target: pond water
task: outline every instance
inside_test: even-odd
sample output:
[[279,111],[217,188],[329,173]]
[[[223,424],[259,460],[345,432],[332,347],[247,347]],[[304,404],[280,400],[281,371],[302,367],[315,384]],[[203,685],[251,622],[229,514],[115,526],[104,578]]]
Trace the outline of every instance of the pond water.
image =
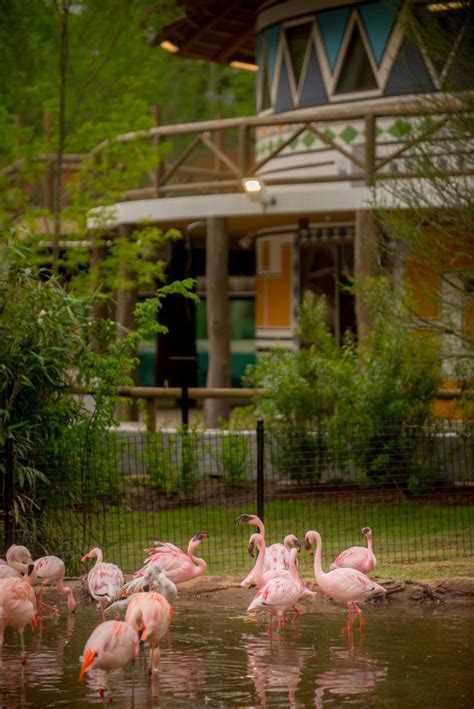
[[[472,607],[428,607],[366,605],[364,613],[366,620],[365,636],[361,638],[357,627],[351,639],[342,633],[346,619],[344,607],[318,603],[305,608],[296,625],[288,625],[284,633],[268,636],[266,623],[259,625],[245,614],[246,596],[241,605],[220,605],[218,597],[201,608],[199,599],[177,602],[168,639],[163,640],[160,670],[152,680],[147,678],[145,657],[142,652],[135,666],[110,673],[114,707],[241,707],[390,707],[460,709],[474,707],[473,653],[474,623]],[[59,618],[44,615],[37,632],[25,632],[28,655],[25,667],[21,667],[18,635],[8,628],[0,669],[0,708],[5,709],[20,707],[80,707],[104,703],[98,695],[101,673],[91,673],[84,682],[79,683],[80,656],[87,638],[100,619],[93,603],[81,602],[74,617],[62,612]]]

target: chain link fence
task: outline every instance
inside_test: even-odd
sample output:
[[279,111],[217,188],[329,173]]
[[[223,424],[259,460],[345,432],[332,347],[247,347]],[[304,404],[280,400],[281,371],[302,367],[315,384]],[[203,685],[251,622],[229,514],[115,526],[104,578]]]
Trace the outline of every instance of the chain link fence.
[[[1,528],[3,549],[13,542],[27,545],[35,556],[50,553],[63,557],[69,574],[80,573],[80,556],[96,545],[103,549],[106,560],[119,564],[129,574],[143,565],[144,550],[156,540],[170,541],[184,548],[198,530],[210,535],[202,543],[198,554],[208,561],[208,574],[246,574],[252,562],[246,551],[248,536],[255,528],[235,525],[240,513],[259,514],[265,521],[267,543],[281,540],[290,532],[302,538],[308,529],[317,529],[323,536],[325,563],[329,563],[340,550],[360,542],[360,528],[370,525],[374,536],[374,549],[381,569],[390,564],[453,559],[474,555],[474,425],[457,422],[444,422],[422,427],[378,426],[371,429],[354,425],[341,430],[326,428],[265,427],[260,421],[256,430],[202,430],[186,427],[149,433],[109,432],[98,439],[78,438],[56,446],[46,454],[25,458],[10,442],[0,454],[3,491]],[[303,564],[311,565],[309,555]]]

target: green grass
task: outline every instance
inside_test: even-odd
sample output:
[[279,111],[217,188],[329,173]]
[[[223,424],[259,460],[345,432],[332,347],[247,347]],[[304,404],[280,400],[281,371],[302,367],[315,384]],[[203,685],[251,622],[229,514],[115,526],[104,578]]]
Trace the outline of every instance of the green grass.
[[[371,526],[374,534],[374,550],[378,559],[377,574],[385,574],[403,578],[432,578],[445,576],[474,575],[474,507],[467,505],[433,505],[410,502],[372,504],[348,498],[347,502],[339,501],[325,504],[320,501],[296,500],[268,503],[264,509],[267,542],[280,541],[286,533],[294,533],[302,539],[307,529],[317,529],[323,537],[323,564],[327,565],[339,551],[351,545],[364,543],[359,537],[362,526]],[[211,507],[195,506],[159,512],[132,512],[119,508],[110,508],[106,513],[91,517],[89,544],[103,547],[107,561],[119,563],[128,574],[142,565],[145,556],[144,548],[152,544],[153,540],[170,541],[184,548],[195,531],[207,531],[210,537],[202,542],[199,552],[208,562],[208,575],[244,575],[253,563],[246,551],[248,536],[256,529],[247,525],[236,528],[235,521],[242,512],[255,513],[257,510],[240,507]],[[310,577],[312,573],[311,556],[301,553],[302,576]],[[78,557],[87,550],[78,548]]]

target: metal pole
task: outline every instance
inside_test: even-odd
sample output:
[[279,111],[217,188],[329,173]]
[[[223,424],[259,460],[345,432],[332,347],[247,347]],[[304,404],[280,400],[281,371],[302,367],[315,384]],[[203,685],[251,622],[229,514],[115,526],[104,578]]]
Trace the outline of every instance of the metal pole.
[[263,522],[264,516],[264,422],[262,418],[258,418],[257,423],[256,435],[257,437],[257,514]]
[[13,442],[12,438],[7,438],[5,445],[5,467],[4,490],[4,528],[5,548],[7,549],[14,543],[14,527],[12,510],[13,506],[14,478],[14,465]]
[[189,395],[188,386],[182,386],[181,391],[181,410],[182,422],[183,426],[187,427],[189,422]]

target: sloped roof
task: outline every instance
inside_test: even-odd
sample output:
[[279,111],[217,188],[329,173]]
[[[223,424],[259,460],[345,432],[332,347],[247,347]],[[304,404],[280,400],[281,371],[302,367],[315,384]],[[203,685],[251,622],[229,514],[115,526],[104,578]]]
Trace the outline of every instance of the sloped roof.
[[185,12],[185,16],[166,27],[155,37],[153,44],[158,46],[165,40],[178,48],[176,54],[183,57],[205,59],[228,64],[234,61],[249,63],[255,63],[255,22],[258,9],[267,0],[177,0],[177,5]]

